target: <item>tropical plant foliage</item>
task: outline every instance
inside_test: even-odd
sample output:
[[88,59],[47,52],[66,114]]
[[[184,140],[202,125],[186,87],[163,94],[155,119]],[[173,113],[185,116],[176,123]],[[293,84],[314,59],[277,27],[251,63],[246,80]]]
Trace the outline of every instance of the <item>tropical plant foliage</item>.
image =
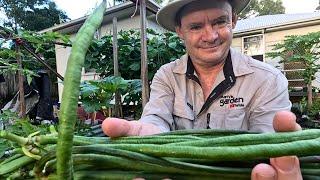
[[[16,71],[20,70],[16,63],[16,59],[17,53],[15,49],[15,44],[12,38],[21,38],[25,43],[26,41],[27,46],[31,49],[38,55],[44,59],[46,63],[55,69],[56,65],[55,53],[55,49],[54,42],[60,41],[66,43],[70,43],[68,36],[55,32],[50,32],[41,34],[33,32],[27,31],[21,31],[20,35],[12,34],[13,37],[7,38],[9,39],[0,38],[0,65],[8,67],[4,69],[0,69],[0,73],[4,73],[11,72],[15,73]],[[20,52],[19,54],[22,60],[23,69],[20,69],[27,78],[29,83],[33,76],[35,76],[37,71],[46,67],[37,61],[31,54],[24,49],[20,47]]]
[[[149,80],[151,80],[158,69],[164,64],[172,61],[178,58],[185,53],[184,46],[179,37],[175,34],[170,32],[161,34],[154,31],[148,28],[147,44],[148,54],[148,62]],[[140,79],[141,50],[140,39],[140,35],[139,31],[131,30],[127,31],[120,31],[118,35],[118,51],[119,71],[121,76],[125,79]],[[104,77],[108,76],[113,75],[113,60],[112,39],[112,35],[108,35],[103,37],[99,40],[95,40],[91,46],[87,54],[85,68],[88,69],[94,69]]]
[[126,92],[128,85],[128,81],[126,81],[122,78],[120,77],[111,76],[98,80],[93,80],[85,81],[81,84],[80,89],[80,99],[83,104],[84,108],[86,112],[94,112],[103,108],[111,107],[112,106],[111,101],[113,100],[115,92],[118,91],[123,94]]
[[305,69],[302,74],[304,81],[308,86],[308,106],[310,107],[312,103],[312,91],[311,82],[315,79],[315,75],[318,71],[320,67],[319,61],[320,57],[320,31],[318,32],[314,32],[304,35],[295,35],[287,36],[283,42],[274,45],[273,52],[267,54],[267,56],[273,58],[280,57],[282,61],[280,62],[300,62],[304,65]]

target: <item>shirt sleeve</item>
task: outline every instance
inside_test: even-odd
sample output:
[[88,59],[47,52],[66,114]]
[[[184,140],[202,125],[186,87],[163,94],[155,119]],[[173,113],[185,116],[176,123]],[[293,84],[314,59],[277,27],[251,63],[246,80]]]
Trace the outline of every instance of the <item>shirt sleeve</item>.
[[267,78],[266,82],[263,82],[263,84],[258,90],[255,95],[255,100],[252,107],[251,106],[249,121],[249,130],[257,132],[274,132],[273,123],[273,119],[276,112],[284,110],[290,111],[292,105],[289,99],[288,86],[288,82],[285,76],[281,72],[275,76]]
[[145,106],[140,120],[141,122],[150,123],[155,125],[160,128],[161,132],[166,132],[171,131],[169,130],[173,128],[173,118],[172,114],[173,110],[173,104],[174,94],[173,89],[170,84],[169,78],[167,77],[168,73],[165,73],[165,68],[163,67],[158,70],[153,79],[151,86],[150,97],[149,101]]

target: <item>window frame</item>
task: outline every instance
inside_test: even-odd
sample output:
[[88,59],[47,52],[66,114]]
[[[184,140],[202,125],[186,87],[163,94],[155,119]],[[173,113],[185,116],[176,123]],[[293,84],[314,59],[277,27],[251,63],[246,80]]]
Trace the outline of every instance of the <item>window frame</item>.
[[263,33],[258,33],[260,34],[256,34],[247,36],[243,36],[241,39],[242,48],[241,46],[242,52],[242,53],[246,55],[248,54],[245,54],[244,44],[245,44],[244,40],[247,38],[255,37],[258,36],[262,36],[262,49],[263,53],[261,54],[257,54],[249,55],[247,55],[251,57],[253,56],[262,55],[263,57],[262,63],[263,62],[267,61],[265,59],[266,48],[265,45],[265,34]]

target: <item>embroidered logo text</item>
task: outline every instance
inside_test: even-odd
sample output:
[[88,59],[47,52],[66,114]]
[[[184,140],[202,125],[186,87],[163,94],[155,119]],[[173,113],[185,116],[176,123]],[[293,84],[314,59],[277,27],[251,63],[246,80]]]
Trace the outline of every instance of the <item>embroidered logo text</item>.
[[220,106],[222,107],[226,105],[229,107],[227,108],[243,107],[244,107],[244,99],[241,97],[234,97],[231,95],[225,95],[227,96],[223,96],[220,100]]

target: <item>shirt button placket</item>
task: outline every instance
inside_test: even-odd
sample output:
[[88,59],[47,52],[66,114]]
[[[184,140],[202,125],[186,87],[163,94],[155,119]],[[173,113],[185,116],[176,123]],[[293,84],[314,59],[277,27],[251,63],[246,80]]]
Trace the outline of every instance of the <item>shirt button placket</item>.
[[211,114],[209,112],[207,115],[207,129],[210,129],[210,120]]

